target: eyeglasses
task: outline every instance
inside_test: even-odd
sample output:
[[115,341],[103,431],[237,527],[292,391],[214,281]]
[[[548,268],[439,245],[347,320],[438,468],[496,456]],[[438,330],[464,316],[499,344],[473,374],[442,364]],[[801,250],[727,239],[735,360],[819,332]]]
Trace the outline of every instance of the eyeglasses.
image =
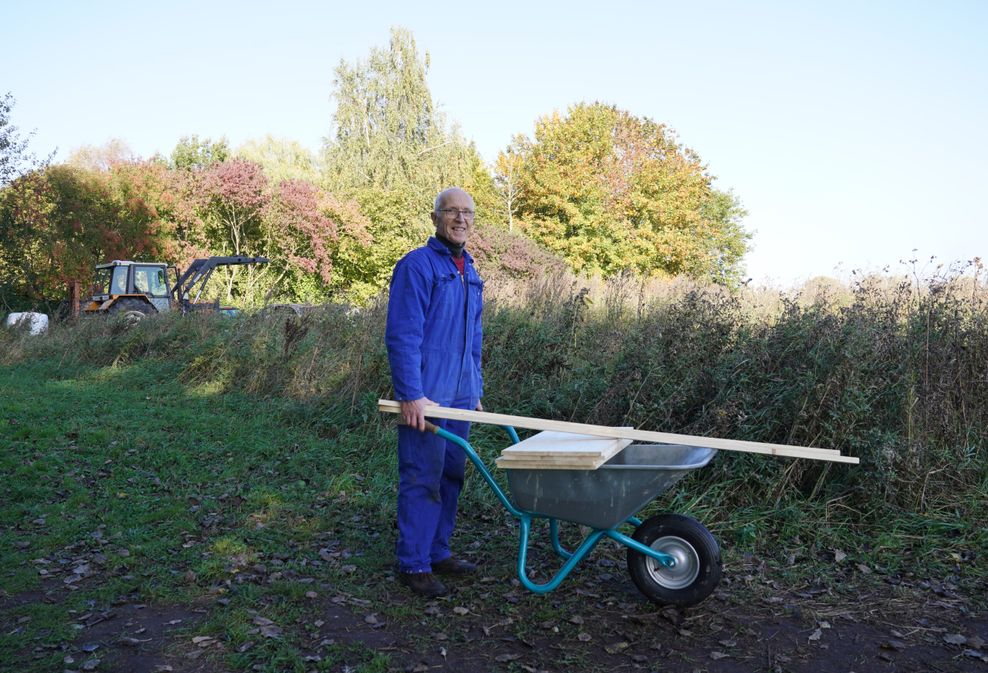
[[466,219],[471,219],[475,216],[475,211],[467,209],[444,208],[437,211],[450,218],[454,218],[458,215],[462,216]]

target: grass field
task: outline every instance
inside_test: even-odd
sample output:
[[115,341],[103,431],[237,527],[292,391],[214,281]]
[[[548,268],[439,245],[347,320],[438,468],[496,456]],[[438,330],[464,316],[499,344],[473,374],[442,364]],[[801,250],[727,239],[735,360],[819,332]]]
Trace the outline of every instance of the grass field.
[[[484,565],[480,579],[444,601],[423,606],[396,586],[392,567],[395,474],[392,419],[379,416],[375,399],[389,395],[378,310],[350,313],[333,309],[309,319],[162,317],[130,329],[113,322],[57,326],[42,340],[11,332],[2,337],[0,424],[0,670],[125,670],[126,657],[150,651],[173,670],[352,671],[428,670],[430,658],[468,670],[557,670],[548,664],[608,671],[616,658],[649,671],[651,653],[634,650],[644,634],[632,626],[664,614],[640,599],[624,572],[623,552],[608,545],[549,598],[530,595],[515,582],[516,528],[478,478],[468,478],[456,548]],[[985,610],[988,492],[982,432],[949,425],[949,437],[968,437],[967,446],[929,441],[938,422],[904,419],[903,427],[937,453],[936,464],[881,459],[882,446],[914,447],[908,438],[867,424],[889,392],[863,383],[822,347],[838,331],[824,322],[824,338],[807,347],[812,314],[791,315],[759,338],[751,323],[727,329],[730,310],[699,302],[672,313],[638,316],[637,330],[611,339],[615,315],[582,313],[573,295],[539,307],[493,306],[489,319],[489,410],[777,441],[786,423],[780,416],[750,420],[752,415],[802,404],[805,412],[780,437],[795,442],[844,436],[843,450],[863,456],[861,468],[816,466],[755,456],[724,455],[648,507],[645,515],[667,509],[696,516],[712,530],[725,555],[725,584],[710,606],[692,612],[711,628],[724,606],[787,605],[795,593],[826,615],[877,591],[911,609],[923,607],[912,592],[936,596],[968,614]],[[803,382],[813,394],[793,399],[791,380],[768,389],[765,361],[779,364],[788,352],[797,361],[818,358],[842,376],[839,415],[823,379]],[[141,611],[161,615],[158,625],[93,640],[101,625]],[[473,442],[489,465],[506,440],[499,428],[477,428]],[[543,578],[557,566],[544,544],[534,550],[530,567]],[[667,336],[692,317],[692,347]],[[421,634],[421,652],[396,642],[397,634]],[[741,362],[782,342],[790,341],[761,364]],[[552,650],[534,661],[525,643],[542,643]],[[740,378],[749,395],[724,396]],[[348,623],[331,634],[328,614]],[[966,408],[968,419],[984,418],[986,409]],[[706,402],[691,408],[693,394],[706,394]],[[983,347],[966,336],[968,350]]]

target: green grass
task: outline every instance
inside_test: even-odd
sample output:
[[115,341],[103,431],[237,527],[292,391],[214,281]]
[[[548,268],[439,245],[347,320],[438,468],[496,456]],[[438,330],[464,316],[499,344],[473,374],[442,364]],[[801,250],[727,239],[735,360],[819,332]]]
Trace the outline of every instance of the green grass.
[[[339,455],[309,427],[284,425],[278,403],[234,393],[218,393],[178,382],[174,363],[147,360],[119,367],[63,367],[54,361],[37,361],[0,369],[0,386],[6,393],[0,436],[0,469],[6,477],[0,485],[0,564],[5,592],[9,597],[46,588],[34,559],[46,559],[55,564],[100,553],[105,558],[97,573],[98,585],[71,594],[70,605],[91,599],[104,604],[129,590],[161,602],[193,602],[256,564],[277,560],[278,567],[289,571],[316,554],[311,543],[325,531],[340,527],[341,500],[347,497],[337,477],[353,468],[352,450]],[[32,617],[23,634],[0,636],[0,660],[10,661],[26,643],[42,637],[68,638],[72,632],[64,609],[36,606],[15,609],[11,615]],[[263,591],[285,606],[298,605],[305,590],[301,584],[282,581]],[[349,519],[361,510],[348,503]],[[341,530],[347,540],[357,541],[353,532]]]

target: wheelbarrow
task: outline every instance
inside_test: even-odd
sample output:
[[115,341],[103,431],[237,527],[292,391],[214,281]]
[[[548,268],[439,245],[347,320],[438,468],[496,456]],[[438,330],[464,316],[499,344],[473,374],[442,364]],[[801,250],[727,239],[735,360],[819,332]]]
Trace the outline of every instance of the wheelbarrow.
[[[504,507],[520,522],[520,534],[517,570],[520,582],[532,592],[543,594],[555,590],[578,564],[606,537],[627,546],[627,567],[632,580],[641,593],[652,602],[665,605],[686,606],[697,604],[712,593],[721,578],[721,562],[718,544],[706,528],[693,518],[671,513],[659,514],[643,521],[635,516],[638,511],[692,470],[704,467],[716,453],[716,449],[672,444],[632,444],[595,470],[567,469],[507,469],[511,499],[506,495],[469,442],[426,421],[426,429],[461,447]],[[526,570],[529,538],[533,520],[548,519],[552,547],[564,563],[550,580],[542,584],[531,581]],[[559,521],[572,522],[592,529],[574,551],[565,550],[559,539]],[[515,445],[520,441],[514,427],[503,426]],[[626,525],[634,528],[630,536],[617,529]]]

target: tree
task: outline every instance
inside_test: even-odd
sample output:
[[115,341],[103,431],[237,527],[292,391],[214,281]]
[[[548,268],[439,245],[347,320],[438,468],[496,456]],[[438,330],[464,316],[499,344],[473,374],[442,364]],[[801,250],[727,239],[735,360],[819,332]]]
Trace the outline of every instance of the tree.
[[265,174],[273,184],[286,180],[299,180],[315,183],[319,181],[318,167],[312,153],[296,141],[275,138],[268,134],[261,141],[253,140],[247,142],[236,150],[233,156],[253,162],[261,166]]
[[[197,191],[196,195],[211,249],[226,255],[241,255],[256,256],[262,254],[262,227],[265,210],[270,200],[269,183],[259,165],[242,159],[235,159],[213,164],[201,173],[201,178],[193,182]],[[264,270],[251,265],[222,267],[220,273],[225,279],[227,301],[236,293],[252,295],[259,276]],[[246,276],[244,287],[237,287],[237,280],[241,275]]]
[[294,300],[321,301],[329,294],[348,295],[356,279],[355,275],[346,273],[354,256],[361,260],[370,247],[369,222],[360,212],[356,202],[341,202],[309,182],[281,181],[275,188],[265,214],[265,253],[273,259],[271,266],[278,274],[272,285],[282,290],[283,294]]
[[189,136],[183,136],[178,142],[171,155],[171,162],[173,167],[181,170],[198,171],[206,170],[215,164],[225,162],[230,156],[230,151],[226,139],[222,138],[214,143],[210,138],[200,139],[197,134]]
[[28,151],[29,139],[33,132],[28,134],[28,138],[22,138],[18,128],[11,123],[11,112],[16,102],[11,93],[7,92],[0,100],[0,189],[8,184],[20,175],[28,170],[45,166],[50,161],[51,156],[43,160],[38,160],[34,154]]
[[80,147],[73,151],[66,163],[79,168],[93,170],[108,171],[112,166],[127,162],[135,162],[137,157],[127,143],[119,139],[113,139],[101,146],[94,146],[88,145]]
[[511,146],[499,153],[495,164],[494,181],[501,197],[507,221],[509,232],[514,230],[514,218],[523,190],[520,182],[526,148],[526,139],[522,136],[516,136]]
[[[550,249],[563,255],[575,270],[608,276],[629,269],[646,275],[681,274],[730,282],[740,274],[739,265],[749,237],[739,224],[744,212],[734,197],[712,188],[712,179],[696,153],[678,143],[674,133],[661,124],[600,103],[572,106],[565,117],[555,113],[537,120],[534,140],[518,139],[502,156],[501,163],[514,170],[511,161],[519,161],[517,212],[527,234]],[[503,185],[506,168],[498,172]]]
[[5,275],[9,277],[18,295],[35,299],[62,297],[69,281],[84,281],[90,278],[95,264],[115,258],[139,259],[157,259],[165,249],[168,230],[162,226],[156,210],[134,188],[134,176],[82,169],[67,165],[56,165],[21,176],[0,193],[0,257]]
[[354,301],[363,301],[386,286],[395,262],[404,254],[421,243],[432,230],[428,216],[436,194],[447,186],[461,186],[474,196],[480,220],[499,215],[499,196],[490,174],[474,146],[463,139],[456,125],[448,125],[433,101],[426,80],[430,57],[420,55],[410,32],[395,27],[387,49],[372,49],[368,60],[349,64],[342,60],[336,70],[333,93],[337,103],[333,132],[324,145],[324,186],[344,203],[354,200],[367,220],[366,240],[342,234],[335,259],[336,277],[348,281],[344,293]]
[[473,169],[479,158],[473,146],[464,141],[456,127],[448,129],[444,118],[434,104],[426,80],[429,56],[420,57],[413,38],[406,29],[393,28],[388,50],[372,49],[369,60],[351,65],[343,61],[337,66],[334,84],[337,107],[334,119],[335,133],[325,144],[328,187],[335,193],[353,194],[359,189],[386,190],[408,188],[430,206],[432,197],[442,189],[452,185],[464,185],[473,175]]

